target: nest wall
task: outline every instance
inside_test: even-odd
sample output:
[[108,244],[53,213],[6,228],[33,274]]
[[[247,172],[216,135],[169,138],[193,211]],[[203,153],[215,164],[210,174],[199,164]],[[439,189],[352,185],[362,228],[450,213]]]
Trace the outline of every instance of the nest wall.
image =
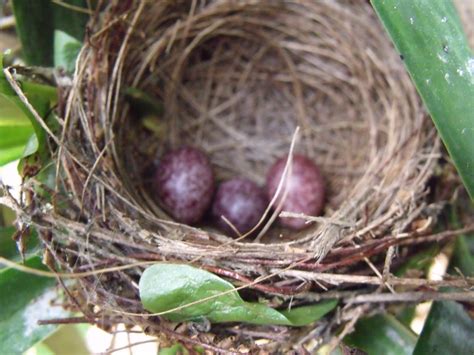
[[[190,262],[198,266],[230,270],[252,279],[282,270],[303,259],[307,262],[293,267],[305,269],[338,260],[338,249],[373,239],[410,232],[415,219],[432,213],[426,199],[426,183],[433,171],[439,151],[438,140],[398,55],[366,2],[322,1],[230,1],[115,1],[91,23],[91,36],[80,53],[72,85],[58,110],[63,114],[61,147],[55,154],[60,173],[58,195],[66,198],[55,209],[42,211],[41,221],[49,233],[49,251],[65,270],[77,271],[145,260]],[[260,243],[249,240],[236,241],[208,227],[194,227],[176,223],[160,209],[148,188],[149,171],[165,150],[185,144],[198,146],[208,153],[219,180],[240,174],[262,184],[267,167],[276,159],[288,153],[296,126],[301,127],[295,148],[318,162],[328,186],[328,199],[324,213],[311,227],[298,234],[277,230],[281,238],[263,238]],[[122,315],[116,311],[142,312],[136,286],[142,267],[81,280],[74,296],[83,312],[116,323],[139,324],[171,337],[165,321]],[[136,88],[156,99],[163,108],[162,114],[151,117],[156,129],[150,130],[133,112],[125,94],[127,88]],[[261,296],[270,298],[278,290],[297,288],[303,282],[298,278],[283,274],[272,281],[276,288],[257,288]],[[315,284],[306,283],[305,290],[322,291]],[[302,337],[312,330],[293,330]]]

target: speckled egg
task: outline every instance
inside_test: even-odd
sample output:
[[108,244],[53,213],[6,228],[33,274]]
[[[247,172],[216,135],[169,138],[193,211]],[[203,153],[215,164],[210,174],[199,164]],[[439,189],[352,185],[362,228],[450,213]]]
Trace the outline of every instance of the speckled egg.
[[[281,210],[296,213],[302,213],[309,216],[317,216],[322,212],[324,204],[325,194],[325,187],[323,179],[319,169],[313,161],[304,155],[296,154],[293,157],[291,174],[286,181],[287,194],[282,206]],[[266,191],[269,199],[273,198],[276,192],[285,168],[287,157],[283,157],[274,163],[274,164],[269,170],[266,181]],[[301,230],[308,226],[305,219],[297,218],[280,218],[279,218],[281,225],[297,230]],[[281,194],[284,193],[282,188]]]
[[215,188],[214,176],[212,168],[208,158],[201,150],[191,147],[183,147],[169,152],[163,156],[156,171],[154,181],[159,201],[162,207],[178,222],[188,224],[194,224],[200,221],[210,206]]
[[244,178],[234,178],[220,184],[217,190],[212,207],[212,215],[215,222],[220,229],[229,235],[234,237],[238,236],[234,230],[220,217],[223,216],[232,223],[233,226],[242,234],[244,234],[252,229],[260,220],[268,204],[265,192],[251,180]]

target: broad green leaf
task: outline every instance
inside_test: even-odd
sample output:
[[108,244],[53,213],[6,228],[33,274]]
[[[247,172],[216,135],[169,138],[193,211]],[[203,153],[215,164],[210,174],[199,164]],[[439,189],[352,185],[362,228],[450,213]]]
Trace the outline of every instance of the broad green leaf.
[[[0,128],[7,127],[30,127],[31,125],[28,119],[21,108],[21,102],[15,96],[5,95],[0,93]],[[6,138],[4,135],[2,138]]]
[[218,295],[225,292],[232,291],[208,301],[201,302],[163,316],[173,321],[196,320],[204,317],[213,322],[228,322],[245,321],[255,324],[265,324],[269,323],[280,324],[289,324],[288,320],[278,312],[264,305],[247,303],[242,300],[232,284],[209,272],[186,265],[168,264],[156,264],[146,269],[141,278],[139,283],[141,301],[145,308],[152,312],[163,312],[201,299]]
[[377,355],[381,354],[388,355],[411,355],[416,343],[416,335],[407,327],[400,323],[397,319],[390,315],[386,314],[382,315],[376,315],[372,317],[359,320],[356,325],[355,331],[344,338],[344,342],[348,345],[362,350],[366,352],[370,355]]
[[34,131],[30,121],[18,104],[16,97],[13,97],[0,94],[0,166],[12,161],[19,159],[22,155],[27,143]]
[[[315,305],[296,308],[291,311],[280,312],[263,304],[244,302],[232,284],[209,272],[188,265],[159,263],[147,268],[142,275],[139,285],[141,301],[145,309],[154,313],[165,312],[183,306],[181,309],[162,315],[172,321],[197,320],[205,318],[214,323],[231,322],[244,322],[254,324],[275,324],[295,326],[307,325],[319,319],[331,310],[337,305],[337,301],[331,302],[325,302]],[[214,298],[188,306],[188,304],[202,300],[209,297]]]
[[470,195],[474,200],[474,56],[469,46],[454,6],[450,0],[418,0],[414,1],[396,0],[371,0],[376,11],[402,57],[407,69],[431,115],[441,137]]
[[435,302],[432,307],[421,334],[419,340],[413,353],[414,355],[435,354],[474,354],[474,321],[469,316],[460,304],[450,301],[442,301],[440,302]]
[[[26,121],[26,125],[21,121],[16,124],[12,122],[9,126],[7,123],[0,119],[0,137],[0,150],[5,149],[19,145],[25,146],[28,141],[33,133],[32,127],[29,121]],[[1,97],[0,101],[2,101]]]
[[62,31],[55,30],[54,35],[54,48],[55,46],[54,55],[54,63],[55,67],[60,67],[64,68],[68,72],[73,72],[75,68],[76,59],[82,46],[82,42]]
[[[45,143],[46,139],[44,130],[37,122],[30,111],[25,107],[18,97],[5,95],[0,94],[0,166],[23,157],[33,154],[41,147],[44,152],[47,148]],[[49,110],[50,104],[48,100],[36,95],[31,95],[29,99],[32,104],[41,116],[45,116]]]
[[[58,327],[50,325],[44,326],[38,326],[37,321],[41,319],[58,318],[67,316],[69,314],[60,307],[54,306],[50,303],[57,298],[57,291],[53,287],[56,281],[51,278],[40,277],[25,273],[12,269],[3,269],[0,274],[0,354],[21,354],[42,339],[53,332]],[[44,269],[40,257],[32,257],[25,262],[27,266],[39,269]]]
[[[44,131],[32,114],[11,89],[7,82],[8,87],[5,86],[0,93],[0,166],[23,157],[29,156],[39,150],[46,156],[46,139]],[[22,83],[25,87],[23,88],[29,100],[40,116],[44,117],[49,110],[52,98],[56,95],[56,90],[47,86],[31,83]],[[0,73],[0,80],[5,77],[2,70]]]
[[4,148],[0,150],[0,166],[4,165],[12,161],[14,161],[18,159],[18,158],[22,156],[24,150],[24,146],[23,145],[19,145],[17,146],[6,148]]

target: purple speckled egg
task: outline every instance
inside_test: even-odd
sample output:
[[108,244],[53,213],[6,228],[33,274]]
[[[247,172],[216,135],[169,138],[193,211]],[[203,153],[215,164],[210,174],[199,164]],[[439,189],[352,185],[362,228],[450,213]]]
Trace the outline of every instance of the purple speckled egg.
[[268,201],[263,190],[250,180],[245,178],[234,178],[220,184],[217,190],[211,211],[213,218],[220,229],[221,229],[229,235],[237,237],[236,232],[220,217],[223,216],[229,220],[236,229],[242,234],[244,234],[252,229],[260,220],[268,204]]
[[208,158],[201,150],[190,147],[184,147],[169,152],[163,156],[159,165],[156,171],[154,180],[158,198],[162,206],[176,221],[187,224],[194,224],[200,221],[211,203],[215,187],[213,170]]
[[[286,182],[287,194],[282,206],[281,210],[296,213],[302,213],[309,216],[317,216],[322,212],[324,204],[325,192],[325,188],[323,179],[318,167],[310,159],[303,155],[294,154],[292,164],[292,173],[287,178]],[[266,183],[266,189],[269,200],[274,197],[281,179],[287,161],[287,157],[278,159],[268,172]],[[299,218],[291,218],[279,218],[281,225],[297,230],[301,230],[308,226],[305,219]],[[280,193],[282,195],[284,191],[283,188]]]

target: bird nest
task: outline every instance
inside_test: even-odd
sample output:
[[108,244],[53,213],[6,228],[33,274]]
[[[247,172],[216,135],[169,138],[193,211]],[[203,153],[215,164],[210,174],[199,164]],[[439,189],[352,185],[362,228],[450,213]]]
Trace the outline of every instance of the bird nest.
[[[199,344],[212,351],[297,349],[302,346],[312,349],[332,339],[341,339],[358,317],[380,308],[380,303],[370,303],[370,296],[386,288],[421,286],[395,280],[390,272],[412,255],[413,245],[444,236],[428,236],[437,209],[427,201],[427,182],[432,175],[440,152],[438,140],[400,59],[367,2],[311,1],[205,1],[115,1],[94,17],[70,86],[63,87],[58,112],[62,118],[53,158],[59,170],[52,208],[36,209],[35,220],[55,269],[73,273],[90,272],[66,288],[75,308],[83,312],[88,321],[108,328],[117,324],[138,325],[158,336],[164,344],[177,340],[185,344]],[[327,185],[327,200],[322,216],[291,216],[308,219],[309,227],[297,233],[269,224],[259,240],[231,238],[206,225],[192,226],[177,223],[159,206],[150,188],[150,174],[165,151],[184,145],[197,146],[208,154],[218,180],[240,175],[263,184],[265,173],[274,160],[293,152],[302,152],[318,163]],[[311,303],[326,298],[342,298],[339,309],[315,325],[299,328],[224,323],[205,330],[148,316],[140,303],[137,285],[144,266],[137,263],[146,261],[189,264],[208,270],[241,287],[243,298],[264,300],[274,307]],[[136,113],[136,92],[155,108],[144,115]],[[36,206],[50,207],[38,193],[34,198]],[[129,265],[107,273],[92,271]],[[399,246],[398,257],[393,259],[395,246]]]

